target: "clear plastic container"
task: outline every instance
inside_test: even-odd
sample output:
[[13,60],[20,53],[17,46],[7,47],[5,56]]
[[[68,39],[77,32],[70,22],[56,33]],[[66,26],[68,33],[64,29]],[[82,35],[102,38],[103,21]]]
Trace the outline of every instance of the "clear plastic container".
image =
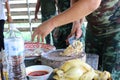
[[6,55],[2,49],[1,55],[2,53],[2,80],[8,80],[8,71],[7,58],[7,53]]
[[25,63],[24,65],[24,41],[20,32],[14,25],[15,24],[10,24],[10,27],[7,33],[6,34],[4,41],[5,48],[5,52],[7,55],[7,60],[8,74],[8,79],[11,80],[26,80]]

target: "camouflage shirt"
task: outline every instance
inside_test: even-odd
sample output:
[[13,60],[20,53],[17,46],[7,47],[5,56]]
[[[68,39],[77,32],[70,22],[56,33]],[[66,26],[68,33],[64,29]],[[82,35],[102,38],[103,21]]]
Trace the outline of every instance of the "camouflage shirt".
[[86,31],[85,46],[85,51],[88,53],[95,53],[99,55],[99,69],[110,71],[112,75],[113,80],[120,80],[120,49],[120,0],[102,0],[102,1],[99,8],[95,11],[89,15],[88,14],[87,19],[88,23]]
[[119,31],[120,29],[120,27],[118,31],[118,27],[120,26],[113,27],[112,25],[116,24],[120,24],[120,0],[102,0],[102,1],[99,8],[94,12],[87,16],[87,20],[89,24],[88,25],[90,30],[97,35],[101,35],[108,34],[114,32]]
[[[41,10],[42,22],[43,22],[51,18],[56,15],[56,1],[54,0],[40,0]],[[46,43],[49,44],[52,42],[50,34],[48,34],[46,38]]]
[[40,0],[41,8],[41,12],[43,20],[44,21],[50,18],[56,14],[56,5],[54,4],[56,4],[55,0]]
[[70,0],[58,0],[58,6],[59,12],[63,12],[64,11],[70,7]]

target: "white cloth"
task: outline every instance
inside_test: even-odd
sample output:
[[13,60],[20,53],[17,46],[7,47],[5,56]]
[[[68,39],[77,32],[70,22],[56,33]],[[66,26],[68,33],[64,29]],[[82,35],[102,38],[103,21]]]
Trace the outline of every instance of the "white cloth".
[[1,19],[6,20],[5,8],[5,4],[6,0],[0,0],[0,21]]

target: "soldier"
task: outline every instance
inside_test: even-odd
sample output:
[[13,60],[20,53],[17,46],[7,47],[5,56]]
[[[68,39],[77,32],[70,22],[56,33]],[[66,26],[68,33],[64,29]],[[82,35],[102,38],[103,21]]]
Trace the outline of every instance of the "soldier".
[[[91,0],[79,0],[73,4],[73,6],[57,16],[38,26],[37,30],[35,30],[32,36],[32,41],[36,35],[39,38],[40,35],[43,38],[55,28],[62,25],[75,21],[79,19],[81,19],[86,16],[87,21],[88,23],[86,31],[86,35],[85,50],[87,53],[94,53],[98,54],[100,58],[99,59],[99,69],[106,70],[110,72],[111,72],[113,80],[120,80],[120,0],[95,0],[97,1]],[[49,29],[49,30],[46,29],[50,28]]]
[[[39,10],[40,6],[41,8],[41,14],[42,22],[43,22],[51,18],[56,15],[56,7],[57,1],[55,0],[37,0],[37,3],[35,9],[35,16],[34,20],[36,21],[38,19],[38,15],[37,17]],[[51,42],[50,33],[46,38],[46,42],[47,44],[51,44]]]
[[106,0],[108,1],[102,0],[102,2],[100,6],[97,10],[86,17],[88,22],[88,25],[86,31],[86,43],[85,41],[86,47],[86,52],[89,53],[95,53],[99,55],[99,69],[102,70],[106,70],[111,72],[113,77],[113,80],[120,80],[120,27],[119,29],[120,25],[120,1],[118,0],[114,1]]
[[[67,43],[66,45],[66,40],[71,31],[72,27],[72,23],[68,23],[70,24],[67,24],[55,29],[53,33],[54,39],[53,37],[54,46],[58,49],[63,49],[67,47],[68,45]],[[59,14],[64,11],[70,7],[70,0],[58,0],[58,6],[57,4],[58,8],[58,12]]]
[[[68,37],[72,35],[71,31],[73,24],[71,23],[68,24],[60,26],[62,27],[57,28],[54,30],[53,35],[54,37],[53,38],[54,46],[58,49],[64,49],[68,46],[68,42],[67,39],[70,38]],[[57,2],[58,6],[58,12],[59,14],[64,11],[70,7],[70,0],[58,0],[58,4]],[[80,39],[83,43],[84,45],[85,37],[85,28],[84,24],[80,26],[82,26],[82,33],[83,31],[81,38]]]

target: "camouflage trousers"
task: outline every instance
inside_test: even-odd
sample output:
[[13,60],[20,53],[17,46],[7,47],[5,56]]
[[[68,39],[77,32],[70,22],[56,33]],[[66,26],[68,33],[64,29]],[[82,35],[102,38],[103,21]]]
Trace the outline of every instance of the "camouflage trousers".
[[99,36],[97,36],[93,34],[92,33],[90,30],[86,30],[86,38],[85,49],[86,53],[95,53],[99,55],[99,65],[98,65],[100,70],[106,70],[110,72],[111,72],[113,80],[120,80],[120,30],[119,32],[115,32],[110,34]]
[[57,50],[58,49],[64,49],[69,45],[66,44],[66,40],[71,31],[72,27],[72,23],[68,24],[62,26],[55,29],[53,33],[53,43]]

